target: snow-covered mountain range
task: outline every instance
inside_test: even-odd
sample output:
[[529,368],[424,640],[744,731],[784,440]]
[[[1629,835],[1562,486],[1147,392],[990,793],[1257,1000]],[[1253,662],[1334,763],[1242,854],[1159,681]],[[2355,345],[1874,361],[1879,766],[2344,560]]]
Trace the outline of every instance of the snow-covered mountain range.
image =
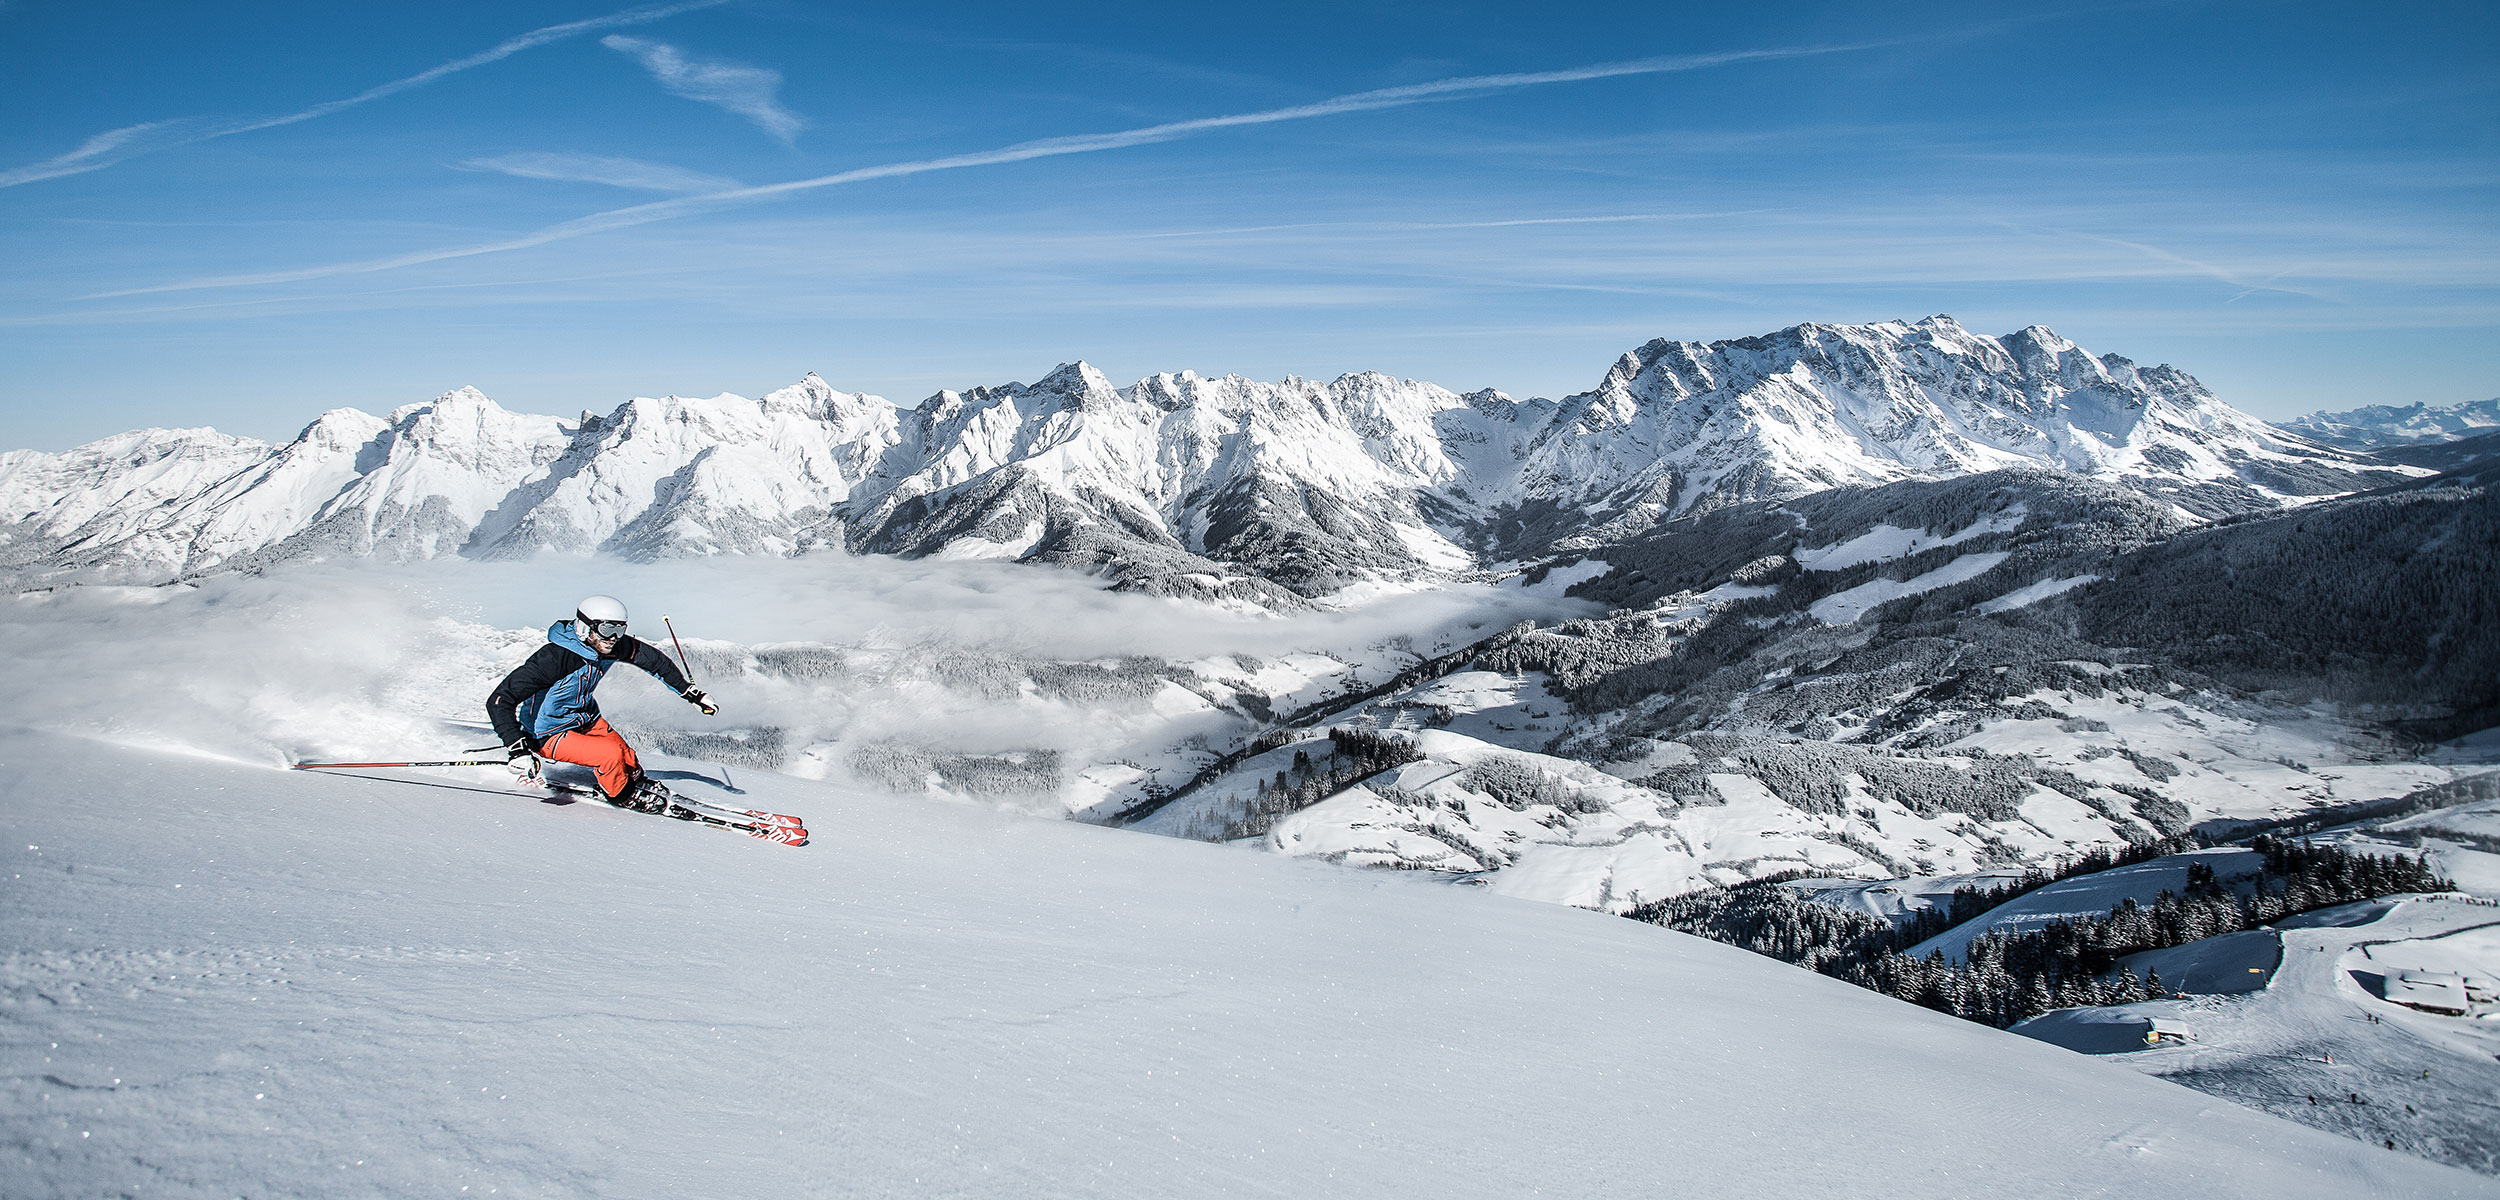
[[2458,440],[2500,430],[2500,397],[2436,408],[2418,402],[2404,406],[2380,405],[2335,412],[2320,411],[2286,422],[2286,427],[2310,439],[2346,449],[2368,450],[2380,447]]
[[1363,372],[1327,382],[1158,374],[1121,389],[1080,361],[1032,383],[941,392],[907,409],[809,377],[762,397],[634,399],[608,415],[565,419],[511,413],[467,387],[381,417],[338,409],[279,446],[202,430],[141,430],[58,453],[0,454],[0,567],[20,576],[155,582],[300,558],[511,558],[546,551],[607,553],[638,560],[722,554],[790,555],[830,548],[918,557],[1023,559],[1085,569],[1128,589],[1288,608],[1365,581],[1433,578],[1633,535],[1665,518],[1825,489],[2035,465],[2125,483],[2201,518],[2396,481],[2411,471],[2290,436],[2222,402],[2184,372],[2090,353],[2041,327],[1985,338],[1943,317],[1855,326],[1803,325],[1764,336],[1708,344],[1655,340],[1623,356],[1588,393],[1529,402]]

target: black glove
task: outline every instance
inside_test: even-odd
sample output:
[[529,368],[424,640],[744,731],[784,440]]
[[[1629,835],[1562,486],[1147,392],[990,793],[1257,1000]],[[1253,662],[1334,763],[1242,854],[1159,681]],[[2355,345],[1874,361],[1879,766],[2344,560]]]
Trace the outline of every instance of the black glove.
[[507,747],[507,767],[516,776],[525,780],[535,778],[538,772],[538,759],[526,739],[518,739]]
[[717,705],[710,701],[707,694],[701,689],[689,685],[681,694],[682,698],[695,705],[706,715],[715,715],[718,710]]

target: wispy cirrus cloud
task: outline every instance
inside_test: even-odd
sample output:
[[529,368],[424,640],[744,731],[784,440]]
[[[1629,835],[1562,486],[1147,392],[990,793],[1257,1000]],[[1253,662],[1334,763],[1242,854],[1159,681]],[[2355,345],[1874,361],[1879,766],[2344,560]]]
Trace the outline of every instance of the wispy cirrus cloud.
[[0,171],[0,188],[91,171],[155,147],[201,139],[196,136],[183,136],[184,130],[193,123],[180,120],[171,120],[132,125],[94,135],[76,149],[50,159]]
[[517,35],[485,50],[348,96],[282,115],[259,118],[183,118],[128,126],[93,136],[75,150],[46,161],[0,170],[0,188],[93,171],[151,152],[311,120],[426,85],[450,75],[501,60],[537,46],[605,29],[645,24],[687,12],[719,6],[729,0],[686,0],[675,4],[639,6],[603,16],[549,26]]
[[636,58],[666,90],[681,97],[710,104],[746,118],[785,144],[791,142],[805,122],[779,105],[777,94],[783,78],[777,70],[725,61],[692,58],[673,45],[639,38],[611,34],[601,40],[604,46]]
[[469,160],[459,165],[464,169],[499,173],[517,177],[555,181],[596,183],[626,189],[684,194],[729,191],[743,186],[739,181],[678,167],[628,158],[553,152],[526,152]]
[[1916,38],[1855,43],[1796,46],[1657,57],[1596,64],[1563,70],[1470,76],[1350,93],[1306,104],[1163,123],[1107,133],[1036,139],[990,150],[863,167],[821,176],[663,200],[590,214],[510,239],[290,270],[213,277],[91,294],[80,299],[93,300],[180,291],[276,284],[400,269],[429,263],[516,251],[600,233],[699,214],[746,203],[867,181],[1105,151],[1179,140],[1215,131],[1397,108],[1534,87],[1621,77],[1685,72],[1747,62],[1802,58],[1896,46]]

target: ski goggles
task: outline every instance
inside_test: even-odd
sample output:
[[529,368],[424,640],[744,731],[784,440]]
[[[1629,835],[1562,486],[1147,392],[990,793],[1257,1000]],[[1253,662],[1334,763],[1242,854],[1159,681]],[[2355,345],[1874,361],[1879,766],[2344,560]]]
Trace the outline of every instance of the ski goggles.
[[623,636],[627,631],[628,626],[626,621],[593,621],[577,614],[577,618],[594,634],[602,638],[612,639]]

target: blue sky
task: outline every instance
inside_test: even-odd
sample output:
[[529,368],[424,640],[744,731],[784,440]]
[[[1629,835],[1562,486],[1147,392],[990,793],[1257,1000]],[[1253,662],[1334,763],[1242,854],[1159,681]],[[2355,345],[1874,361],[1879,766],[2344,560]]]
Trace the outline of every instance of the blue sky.
[[1799,323],[1953,315],[1983,333],[2044,323],[2095,350],[2181,366],[2258,415],[2500,394],[2500,18],[2488,4],[2414,5],[2382,18],[2343,4],[1263,5],[662,3],[198,4],[0,1],[0,446],[55,449],[137,425],[203,425],[278,439],[330,406],[383,410],[468,383],[521,411],[604,410],[635,394],[762,393],[814,369],[836,385],[911,403],[939,388],[1032,379],[1080,357],[1122,382],[1159,370],[1319,377],[1371,368],[1460,388],[1555,396],[1591,387],[1619,353],[1652,337],[1735,337]]

